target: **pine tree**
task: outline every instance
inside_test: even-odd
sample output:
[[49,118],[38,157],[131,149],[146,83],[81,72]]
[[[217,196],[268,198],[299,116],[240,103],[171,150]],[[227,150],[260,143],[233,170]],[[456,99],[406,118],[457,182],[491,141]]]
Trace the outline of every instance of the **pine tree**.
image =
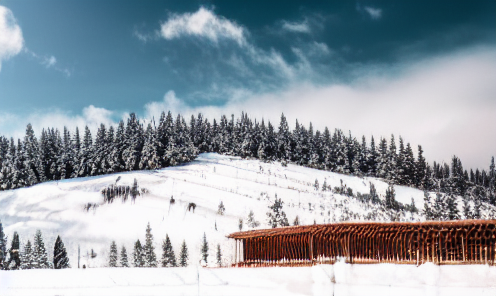
[[459,212],[457,205],[456,197],[454,195],[450,194],[447,197],[446,208],[447,206],[447,216],[448,220],[458,220],[460,219]]
[[224,215],[225,209],[224,205],[222,201],[220,201],[220,203],[218,207],[218,211],[217,214],[222,215]]
[[49,260],[48,262],[48,257],[44,244],[41,231],[37,230],[34,238],[33,259],[34,259],[33,266],[34,269],[42,269],[51,268]]
[[109,267],[117,267],[118,257],[118,253],[117,246],[114,240],[111,243],[109,257]]
[[144,253],[140,242],[139,239],[135,242],[133,256],[133,265],[136,267],[144,267],[145,263],[144,257]]
[[465,197],[463,200],[463,211],[464,219],[470,219],[474,218],[472,216],[471,206],[468,197]]
[[398,210],[398,204],[396,200],[395,199],[395,192],[394,187],[395,186],[391,185],[387,188],[385,198],[385,207],[388,209],[394,210]]
[[176,267],[177,265],[176,259],[172,245],[168,235],[166,233],[166,237],[164,241],[163,240],[162,249],[163,253],[162,254],[162,267]]
[[209,253],[208,255],[209,248],[208,243],[206,239],[206,234],[204,233],[203,239],[201,247],[201,252],[202,260],[206,263],[204,264],[208,264],[208,259]]
[[21,257],[21,269],[32,269],[33,267],[34,260],[32,251],[33,253],[31,242],[30,243],[29,239],[24,247],[24,250]]
[[5,266],[7,268],[5,269],[15,270],[20,268],[21,264],[20,253],[19,248],[20,250],[20,245],[19,236],[17,232],[14,232],[12,241],[11,242],[11,247],[9,250],[9,259]]
[[188,265],[188,251],[185,240],[184,242],[183,240],[182,246],[181,244],[181,249],[179,257],[179,265],[182,267],[187,267]]
[[250,210],[247,221],[247,223],[249,227],[254,228],[258,227],[260,224],[259,222],[255,220],[254,213],[252,210]]
[[424,191],[424,204],[423,215],[424,215],[426,220],[433,220],[434,217],[431,203],[430,197],[427,191]]
[[1,269],[5,269],[7,268],[6,263],[7,257],[6,259],[7,254],[6,250],[7,244],[7,239],[4,233],[2,223],[0,220],[0,271]]
[[68,268],[70,267],[69,263],[69,259],[67,256],[67,252],[65,247],[59,235],[57,237],[54,248],[53,267],[55,269],[59,269]]
[[289,226],[288,220],[285,213],[282,209],[283,204],[282,200],[277,198],[277,194],[276,196],[273,205],[269,206],[269,209],[272,211],[267,212],[267,214],[269,221],[269,226],[270,224],[272,228],[275,228],[279,226],[283,227],[285,226]]
[[240,218],[239,220],[238,227],[240,231],[242,231],[243,225],[243,219]]
[[151,230],[150,223],[148,223],[146,231],[145,240],[145,245],[143,249],[144,254],[145,258],[145,267],[157,267],[157,262],[156,255],[154,250],[153,241],[153,235],[151,234]]
[[127,253],[125,246],[122,246],[120,256],[120,266],[123,267],[129,267],[129,265]]
[[299,226],[300,225],[299,216],[297,215],[294,220],[293,222],[293,226]]
[[217,245],[216,262],[219,267],[223,266],[222,265],[222,256],[220,244]]
[[315,179],[314,188],[317,192],[319,189],[319,184],[318,179]]

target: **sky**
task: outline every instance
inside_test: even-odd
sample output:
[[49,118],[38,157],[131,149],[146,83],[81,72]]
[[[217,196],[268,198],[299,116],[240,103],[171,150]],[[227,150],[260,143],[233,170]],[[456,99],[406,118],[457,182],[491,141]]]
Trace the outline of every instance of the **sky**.
[[296,119],[307,126],[311,121],[315,129],[341,129],[358,137],[374,138],[400,136],[414,147],[421,144],[428,161],[449,162],[453,155],[459,156],[466,168],[487,168],[496,149],[496,1],[200,1],[144,1],[114,0],[97,1],[31,0],[0,0],[0,135],[22,137],[29,122],[37,132],[46,127],[89,127],[95,130],[100,123],[115,124],[133,111],[144,120],[149,120],[168,110],[188,116],[201,112],[210,118],[246,112],[253,118],[269,120],[277,126],[283,112],[293,128]]

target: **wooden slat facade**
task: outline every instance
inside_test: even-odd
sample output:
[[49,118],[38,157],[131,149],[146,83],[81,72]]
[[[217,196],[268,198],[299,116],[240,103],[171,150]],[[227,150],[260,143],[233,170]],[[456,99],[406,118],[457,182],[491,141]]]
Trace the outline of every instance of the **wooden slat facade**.
[[236,241],[236,247],[235,266],[296,266],[311,265],[319,263],[333,263],[339,257],[344,257],[349,263],[384,263],[382,262],[413,264],[419,265],[428,262],[432,262],[436,264],[487,264],[494,265],[496,252],[496,220],[456,220],[458,221],[400,222],[390,223],[358,222],[289,227],[239,232],[234,233],[228,236]]

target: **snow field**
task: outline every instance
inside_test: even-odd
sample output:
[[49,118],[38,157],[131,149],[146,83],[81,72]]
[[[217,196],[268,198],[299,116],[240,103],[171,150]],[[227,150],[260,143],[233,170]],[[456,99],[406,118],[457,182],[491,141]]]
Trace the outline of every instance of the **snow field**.
[[372,265],[338,262],[333,265],[320,265],[309,267],[237,268],[208,269],[199,267],[177,268],[96,268],[84,269],[0,271],[0,295],[167,295],[328,295],[343,296],[368,295],[496,295],[496,268],[482,265],[448,265],[438,266],[431,264],[425,264],[418,267],[411,265],[377,264]]
[[[315,189],[314,184],[317,178],[321,187],[325,180],[332,187],[341,186],[341,181],[354,192],[369,193],[369,182],[374,183],[380,196],[384,196],[387,184],[378,179],[354,177],[292,165],[285,167],[278,163],[267,163],[257,160],[248,160],[211,153],[202,154],[194,161],[185,165],[153,171],[137,171],[43,183],[27,188],[0,192],[0,217],[7,235],[11,238],[14,231],[19,233],[21,241],[21,250],[28,239],[32,241],[36,229],[41,229],[48,252],[51,259],[56,236],[60,235],[66,247],[72,267],[77,267],[78,244],[81,251],[81,263],[89,267],[107,267],[110,242],[115,239],[119,251],[124,244],[130,260],[134,242],[138,239],[144,243],[146,225],[150,221],[157,258],[161,257],[161,243],[168,233],[177,257],[182,241],[186,240],[190,258],[189,263],[195,265],[199,264],[201,239],[205,231],[209,245],[209,265],[214,266],[216,247],[220,243],[223,254],[223,265],[232,263],[234,243],[227,240],[226,235],[239,230],[239,218],[244,220],[243,230],[249,230],[246,221],[251,209],[254,213],[255,219],[261,223],[259,228],[268,228],[266,213],[276,194],[284,201],[283,208],[291,225],[297,214],[301,224],[326,223],[359,218],[368,213],[377,212],[375,208],[362,204],[353,198]],[[102,189],[115,183],[119,176],[118,185],[132,185],[136,177],[139,187],[148,189],[149,193],[139,197],[133,202],[129,199],[124,203],[117,197],[112,204],[103,204]],[[423,192],[411,188],[395,186],[397,201],[408,203],[414,198],[418,209],[422,208]],[[218,206],[222,200],[226,209],[223,216],[217,214]],[[194,213],[186,210],[189,203],[197,204]],[[98,205],[87,212],[83,207],[89,203]],[[91,249],[98,256],[91,259]],[[171,195],[175,200],[175,204],[170,204]],[[421,219],[418,215],[412,219]]]

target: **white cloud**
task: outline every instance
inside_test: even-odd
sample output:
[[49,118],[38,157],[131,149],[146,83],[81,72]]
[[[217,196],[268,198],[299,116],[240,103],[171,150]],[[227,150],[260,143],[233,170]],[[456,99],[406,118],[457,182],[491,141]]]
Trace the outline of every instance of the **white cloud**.
[[51,57],[45,57],[42,63],[43,64],[47,67],[45,68],[49,68],[55,65],[57,61],[55,57],[53,56],[49,56]]
[[176,14],[172,15],[167,21],[161,24],[161,34],[163,38],[171,40],[170,39],[178,38],[185,35],[200,37],[205,38],[215,43],[217,43],[219,39],[229,39],[238,43],[238,45],[242,46],[246,43],[243,28],[235,23],[215,14],[211,11],[203,7],[201,7],[198,11],[194,13]]
[[2,60],[6,60],[20,53],[23,47],[24,42],[21,29],[17,23],[11,11],[7,8],[3,6],[0,6],[0,71],[1,69]]
[[81,133],[85,126],[88,126],[94,135],[101,123],[105,124],[108,127],[117,123],[111,118],[115,112],[103,108],[99,108],[91,105],[82,109],[82,115],[74,115],[58,109],[54,110],[48,110],[40,111],[24,116],[15,115],[10,113],[0,113],[0,135],[17,138],[23,138],[25,134],[25,129],[28,123],[31,123],[36,134],[38,136],[43,128],[56,128],[62,131],[65,125],[70,131],[74,131],[76,127],[79,127]]
[[311,121],[315,127],[322,130],[326,125],[331,129],[340,128],[346,131],[350,129],[355,136],[366,135],[369,141],[371,134],[378,141],[382,135],[389,140],[391,134],[400,135],[415,148],[421,144],[429,161],[442,161],[449,162],[453,154],[460,157],[465,167],[487,168],[491,156],[496,156],[496,127],[495,123],[496,114],[495,85],[492,78],[496,76],[496,49],[482,49],[464,52],[443,57],[426,59],[401,66],[401,71],[393,76],[377,76],[376,69],[360,73],[361,77],[353,84],[339,84],[319,86],[309,83],[295,83],[285,90],[263,94],[257,94],[244,90],[239,93],[232,91],[232,98],[225,106],[192,108],[184,104],[171,92],[167,93],[163,101],[146,105],[147,114],[158,114],[163,110],[172,110],[187,116],[201,112],[211,118],[217,118],[222,114],[239,114],[245,110],[251,117],[270,119],[277,127],[281,112],[285,113],[293,129],[295,118],[306,125]]
[[282,28],[285,30],[293,32],[302,33],[311,33],[311,31],[308,23],[305,19],[305,21],[299,23],[297,22],[293,22],[283,21],[282,24]]
[[378,8],[371,7],[365,6],[364,9],[369,15],[372,19],[377,20],[381,18],[382,16],[382,9]]

